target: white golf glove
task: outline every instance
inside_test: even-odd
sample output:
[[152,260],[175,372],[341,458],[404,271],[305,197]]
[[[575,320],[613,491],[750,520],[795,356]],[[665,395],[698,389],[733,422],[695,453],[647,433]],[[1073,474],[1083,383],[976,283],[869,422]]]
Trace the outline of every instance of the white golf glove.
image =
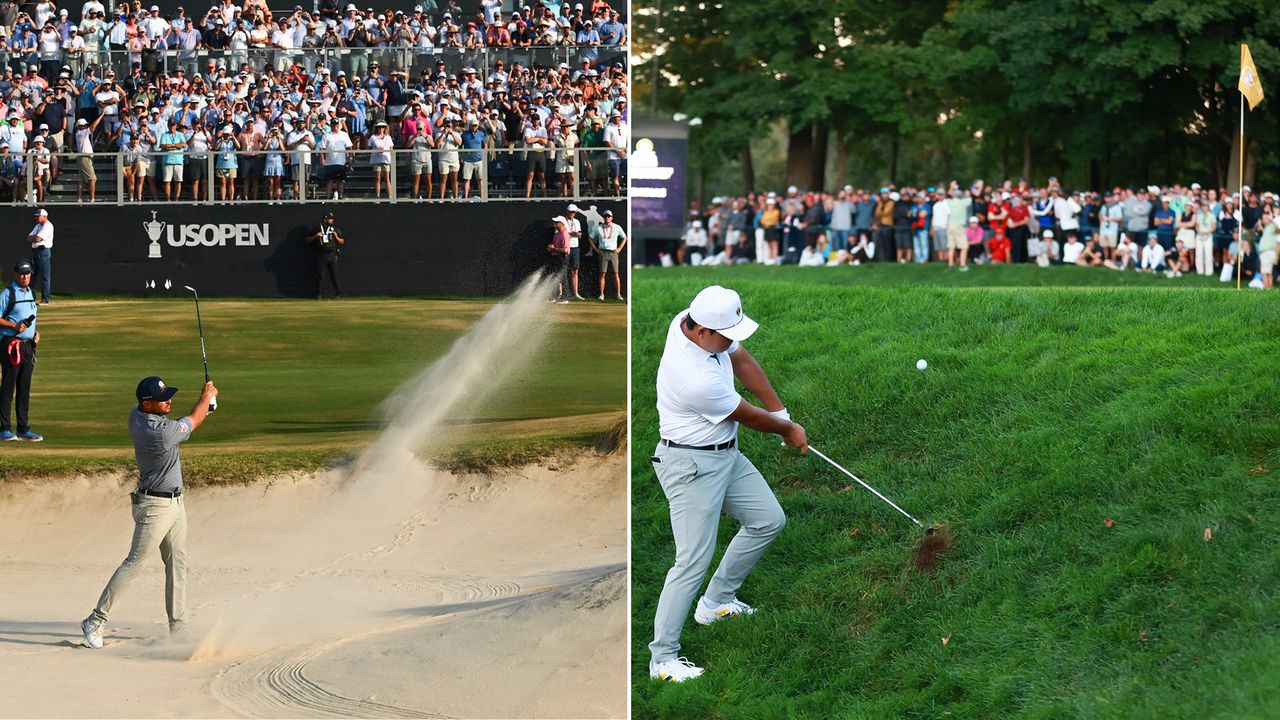
[[[786,408],[785,407],[780,410],[776,411],[770,411],[770,414],[774,416],[785,420],[789,422],[792,420]],[[785,440],[780,443],[784,446],[786,445]]]

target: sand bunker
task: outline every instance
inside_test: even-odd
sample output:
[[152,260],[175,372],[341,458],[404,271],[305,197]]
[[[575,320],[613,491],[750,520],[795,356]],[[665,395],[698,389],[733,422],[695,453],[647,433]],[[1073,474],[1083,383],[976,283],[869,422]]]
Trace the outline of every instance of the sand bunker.
[[111,618],[103,650],[81,648],[78,624],[127,550],[132,527],[127,497],[133,478],[78,478],[59,483],[11,484],[0,489],[0,661],[7,679],[0,715],[14,717],[622,717],[627,707],[625,454],[584,455],[551,467],[534,467],[497,476],[453,476],[432,470],[427,462],[440,427],[465,420],[496,392],[510,391],[547,332],[545,285],[531,282],[488,314],[441,359],[405,385],[387,404],[387,431],[348,469],[233,488],[198,488],[188,491],[188,607],[194,640],[181,644],[168,640],[163,601],[163,573],[157,556]]
[[[370,540],[352,552],[335,503],[345,495],[340,474],[273,481],[244,487],[190,491],[188,510],[191,527],[189,601],[197,643],[169,642],[163,604],[163,575],[158,558],[118,609],[102,651],[79,647],[78,623],[125,552],[131,530],[124,482],[82,478],[56,486],[8,485],[0,496],[0,575],[5,597],[0,624],[0,656],[9,688],[0,704],[5,717],[534,717],[621,717],[626,711],[625,525],[618,517],[625,501],[624,459],[583,457],[569,471],[533,467],[498,478],[437,476],[430,486],[406,493],[382,521],[366,519],[359,532]],[[324,542],[312,534],[302,562],[289,548],[289,528],[310,526],[334,522],[334,541]]]

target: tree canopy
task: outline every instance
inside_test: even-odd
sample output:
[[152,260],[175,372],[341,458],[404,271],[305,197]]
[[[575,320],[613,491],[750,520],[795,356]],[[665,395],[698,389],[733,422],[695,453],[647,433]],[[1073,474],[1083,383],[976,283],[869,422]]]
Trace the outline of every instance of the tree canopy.
[[[1267,99],[1246,117],[1246,182],[1264,185],[1280,181],[1280,14],[1262,0],[938,0],[896,4],[867,0],[667,3],[645,0],[635,5],[636,97],[644,107],[658,71],[657,111],[662,114],[681,112],[704,120],[690,138],[694,165],[751,159],[744,151],[781,123],[787,132],[786,182],[808,187],[828,185],[828,138],[838,147],[837,175],[930,183],[946,176],[1023,177],[1039,183],[1052,174],[1077,187],[1180,181],[1235,187],[1240,94],[1236,91],[1241,42],[1249,44]],[[747,161],[742,185],[754,184]]]

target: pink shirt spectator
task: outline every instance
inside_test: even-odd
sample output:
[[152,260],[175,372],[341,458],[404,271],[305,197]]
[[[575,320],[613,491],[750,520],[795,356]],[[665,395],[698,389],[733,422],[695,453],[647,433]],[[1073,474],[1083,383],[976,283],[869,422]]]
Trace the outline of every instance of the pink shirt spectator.
[[566,227],[554,233],[552,245],[563,254],[568,254],[570,246],[570,233]]

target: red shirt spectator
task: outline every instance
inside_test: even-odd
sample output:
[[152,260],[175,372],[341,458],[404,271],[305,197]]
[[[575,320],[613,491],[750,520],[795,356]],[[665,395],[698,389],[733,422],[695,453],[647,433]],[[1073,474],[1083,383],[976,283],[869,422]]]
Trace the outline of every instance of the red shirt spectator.
[[1005,263],[1009,262],[1009,255],[1012,243],[1007,237],[1004,228],[1001,226],[995,228],[995,234],[987,243],[987,248],[993,263]]

